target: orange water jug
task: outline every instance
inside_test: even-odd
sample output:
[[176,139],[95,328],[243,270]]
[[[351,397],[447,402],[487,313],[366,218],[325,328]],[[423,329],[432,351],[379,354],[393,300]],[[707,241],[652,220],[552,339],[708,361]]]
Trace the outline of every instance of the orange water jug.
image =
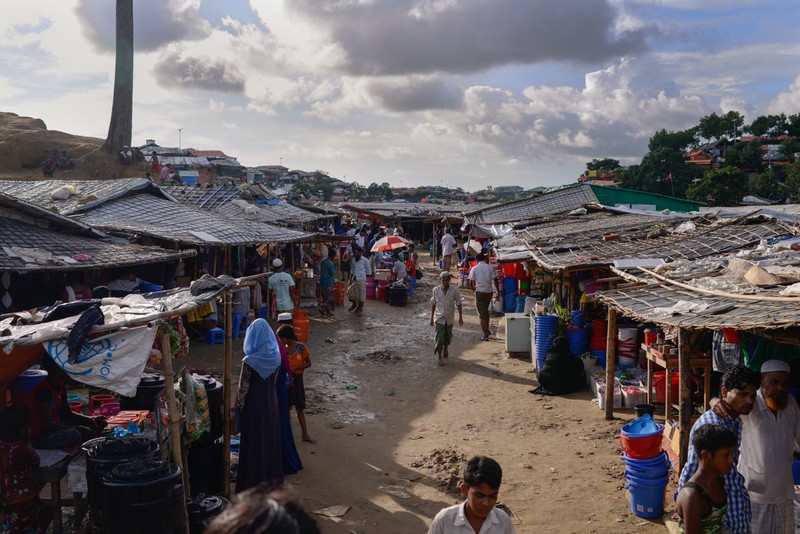
[[300,309],[295,309],[293,317],[293,327],[299,341],[303,342],[307,342],[309,337],[309,327],[308,312]]

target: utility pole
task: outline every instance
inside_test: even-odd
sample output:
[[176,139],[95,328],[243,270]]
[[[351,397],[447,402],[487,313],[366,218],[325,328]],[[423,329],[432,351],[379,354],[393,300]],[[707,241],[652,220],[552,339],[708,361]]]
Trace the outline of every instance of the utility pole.
[[178,148],[180,149],[182,145],[182,129],[184,128],[178,128],[177,130],[179,135],[179,139]]

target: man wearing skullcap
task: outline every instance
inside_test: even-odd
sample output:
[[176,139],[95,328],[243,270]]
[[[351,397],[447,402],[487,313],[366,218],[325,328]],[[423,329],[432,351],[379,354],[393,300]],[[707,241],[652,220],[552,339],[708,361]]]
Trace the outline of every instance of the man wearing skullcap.
[[[800,450],[800,410],[794,398],[789,395],[790,367],[786,362],[772,359],[762,363],[760,385],[752,412],[741,415],[743,424],[740,456],[738,462],[738,471],[743,475],[751,503],[751,532],[761,534],[789,534],[795,532],[794,511],[794,490],[792,473],[793,451]],[[725,402],[715,403],[714,410],[722,416],[725,411]]]

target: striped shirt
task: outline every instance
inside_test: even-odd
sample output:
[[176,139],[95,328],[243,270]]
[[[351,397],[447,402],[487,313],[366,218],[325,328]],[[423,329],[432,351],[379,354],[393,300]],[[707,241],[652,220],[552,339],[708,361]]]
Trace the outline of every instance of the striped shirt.
[[749,495],[745,485],[744,477],[738,472],[737,465],[739,460],[742,437],[742,429],[743,423],[741,419],[723,419],[711,409],[702,414],[693,427],[689,439],[690,443],[687,463],[682,469],[678,485],[678,492],[699,467],[699,458],[691,443],[695,430],[703,425],[714,424],[722,426],[734,433],[737,439],[737,445],[734,451],[734,463],[729,474],[722,477],[727,494],[728,504],[728,509],[725,519],[725,532],[731,534],[751,534],[751,512]]

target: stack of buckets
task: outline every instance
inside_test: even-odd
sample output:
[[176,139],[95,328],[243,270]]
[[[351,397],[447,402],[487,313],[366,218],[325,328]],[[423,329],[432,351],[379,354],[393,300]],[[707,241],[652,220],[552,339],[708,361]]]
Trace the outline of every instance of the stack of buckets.
[[630,506],[633,513],[641,518],[653,519],[661,517],[664,512],[664,501],[671,463],[667,455],[662,449],[663,425],[657,424],[648,413],[623,426],[619,440],[624,453],[626,485],[630,492]]
[[570,328],[567,329],[567,337],[571,354],[579,356],[585,353],[589,344],[589,330],[585,328],[585,319],[584,312],[579,310],[572,310],[570,320]]
[[634,367],[638,362],[639,349],[638,342],[638,328],[634,326],[632,327],[618,327],[617,352],[617,365],[620,367]]
[[535,351],[536,355],[536,367],[537,371],[541,369],[546,355],[551,348],[558,334],[558,316],[552,315],[537,315],[534,320]]
[[[502,268],[504,276],[503,281],[504,299],[504,313],[514,313],[518,308],[518,301],[521,301],[521,307],[519,307],[520,314],[524,308],[525,299],[517,299],[521,289],[520,281],[527,280],[527,274],[522,264],[517,263],[505,264]],[[528,281],[525,291],[529,292],[530,285]]]
[[589,343],[590,353],[596,357],[598,366],[605,368],[606,362],[606,347],[607,325],[607,321],[597,319],[593,321],[592,327],[592,336]]

